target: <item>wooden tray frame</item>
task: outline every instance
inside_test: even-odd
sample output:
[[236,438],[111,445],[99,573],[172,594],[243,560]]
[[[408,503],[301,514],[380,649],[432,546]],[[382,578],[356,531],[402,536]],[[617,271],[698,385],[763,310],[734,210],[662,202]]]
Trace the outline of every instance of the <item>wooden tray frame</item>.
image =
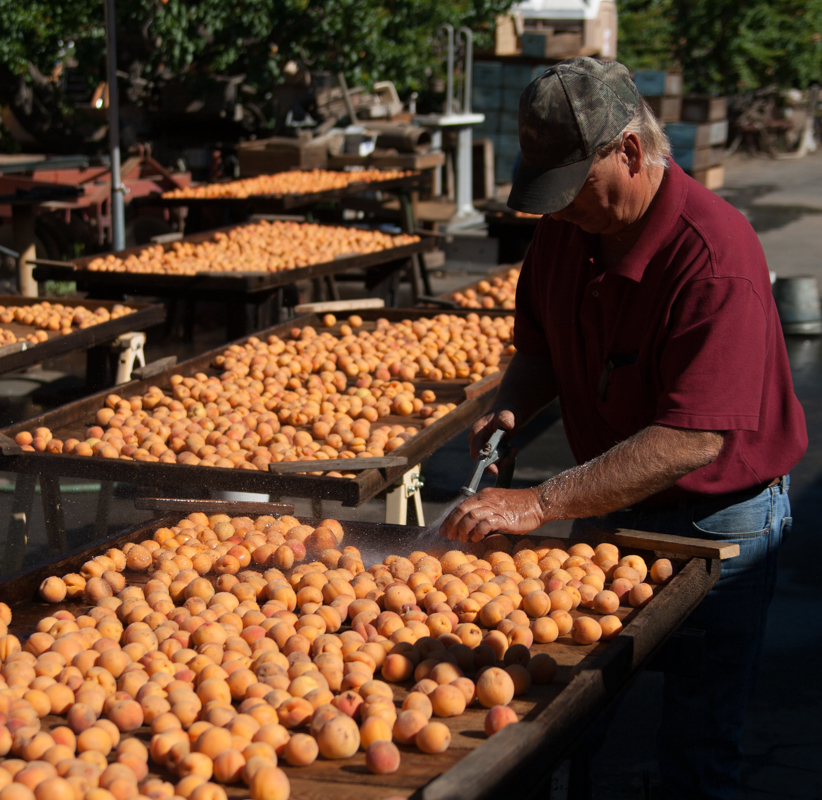
[[[678,626],[683,623],[720,577],[721,560],[738,555],[738,546],[625,530],[606,530],[594,536],[650,557],[657,551],[681,559],[681,569],[644,609],[619,609],[626,626],[612,642],[583,647],[564,642],[532,646],[532,652],[550,652],[560,664],[556,682],[546,687],[535,687],[528,700],[514,699],[512,706],[522,720],[487,740],[481,733],[485,710],[473,707],[459,717],[446,720],[454,737],[451,749],[437,756],[422,755],[413,748],[402,748],[402,762],[398,772],[387,776],[372,775],[365,769],[363,752],[344,762],[319,760],[306,769],[283,766],[292,784],[294,800],[327,798],[332,791],[336,800],[378,800],[389,794],[401,794],[419,800],[482,800],[506,796],[515,785],[518,793],[527,797],[546,791],[552,770],[563,761],[588,728],[648,662]],[[153,501],[160,518],[86,549],[17,574],[0,583],[0,599],[14,606],[11,633],[32,632],[36,621],[55,609],[36,598],[38,585],[46,576],[76,571],[84,561],[110,548],[150,537],[157,528],[175,524],[187,509],[170,511],[175,504],[197,501]],[[348,545],[386,545],[395,553],[418,548],[422,528],[342,520]],[[228,514],[289,513],[289,508],[226,502],[224,509]],[[229,798],[247,797],[247,790],[226,787]],[[400,703],[407,692],[407,686],[395,687],[395,701]],[[59,718],[46,717],[44,727],[63,723]],[[302,522],[316,525],[320,520],[300,518]]]
[[[456,402],[458,406],[390,454],[394,457],[404,457],[407,464],[360,470],[356,478],[342,478],[233,469],[152,463],[50,453],[24,452],[12,442],[17,432],[32,428],[32,421],[21,421],[0,431],[0,471],[126,482],[155,487],[267,493],[273,497],[305,497],[338,500],[346,506],[358,506],[390,487],[411,467],[430,455],[485,413],[492,403],[495,389],[503,374],[499,371],[474,384],[461,380],[433,382],[414,381],[420,390],[431,388],[438,392],[438,402]],[[112,390],[109,389],[45,413],[37,418],[37,426],[49,427],[58,438],[81,435]],[[217,374],[209,364],[232,344],[243,344],[250,337],[243,337],[192,359],[170,367],[150,377],[116,387],[116,393],[126,396],[143,392],[155,385],[167,390],[172,374],[188,376],[201,372]],[[420,309],[385,309],[364,309],[358,313],[368,324],[382,317],[393,321],[431,316],[432,312]],[[309,325],[322,329],[320,314],[308,314],[253,335],[261,339],[273,334],[286,335],[293,328]],[[386,417],[386,423],[418,421],[416,417]],[[474,311],[461,310],[448,313],[464,316]],[[362,460],[352,459],[351,469],[361,466]],[[308,462],[308,470],[318,462]]]

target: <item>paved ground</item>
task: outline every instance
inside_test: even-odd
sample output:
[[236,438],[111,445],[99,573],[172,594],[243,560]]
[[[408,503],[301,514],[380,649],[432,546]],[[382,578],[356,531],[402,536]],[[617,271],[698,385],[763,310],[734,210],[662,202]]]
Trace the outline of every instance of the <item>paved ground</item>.
[[[816,720],[822,709],[822,619],[817,602],[819,577],[817,537],[822,503],[822,340],[789,337],[788,346],[797,393],[805,408],[811,441],[809,453],[792,474],[793,533],[784,546],[777,592],[770,616],[762,674],[750,713],[745,745],[747,759],[741,800],[822,799],[822,734]],[[726,187],[719,192],[748,216],[761,239],[771,269],[780,277],[810,274],[822,279],[822,151],[796,162],[738,158],[727,164]],[[595,764],[595,800],[641,800],[644,777],[655,775],[654,744],[662,676],[651,673],[641,676],[630,693]],[[544,480],[573,464],[556,408],[548,408],[524,435],[515,477],[516,485],[530,485]],[[452,503],[471,468],[464,436],[459,436],[423,465],[426,483],[423,493],[426,517],[430,521]],[[488,241],[457,240],[449,246],[450,260],[443,275],[433,280],[438,293],[468,283],[473,272],[482,272],[493,258]],[[71,530],[70,546],[81,546],[93,536],[94,494],[78,484],[79,493],[66,496],[64,506]],[[323,512],[345,518],[380,520],[383,514],[382,501],[373,501],[356,510],[325,502]],[[38,561],[48,553],[40,511],[35,510],[26,562]],[[223,342],[219,327],[209,333],[199,332],[194,344],[173,347],[181,360]],[[138,519],[128,499],[114,502],[110,529]],[[13,476],[0,476],[0,519],[9,519]],[[71,373],[82,364],[74,358],[45,366]],[[166,353],[167,348],[155,345],[148,349],[151,359]],[[570,526],[561,522],[552,526],[553,535],[563,535]],[[298,512],[308,513],[310,501],[297,501]]]

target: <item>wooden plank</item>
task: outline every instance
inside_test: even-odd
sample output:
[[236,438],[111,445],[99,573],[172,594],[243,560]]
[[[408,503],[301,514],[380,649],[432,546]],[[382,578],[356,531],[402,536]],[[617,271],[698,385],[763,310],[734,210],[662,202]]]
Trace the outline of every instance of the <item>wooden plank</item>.
[[685,556],[725,560],[739,555],[740,551],[739,545],[734,543],[722,543],[694,538],[687,538],[678,536],[622,529],[607,532],[607,540],[624,548],[637,548],[656,551],[662,551],[675,553],[681,557]]
[[289,461],[273,462],[268,465],[269,471],[282,474],[293,473],[307,473],[320,470],[324,472],[333,471],[359,471],[369,469],[383,469],[389,467],[396,467],[407,466],[409,460],[405,457],[385,456],[386,457],[324,459],[311,461]]
[[298,314],[305,313],[316,313],[358,311],[356,310],[383,308],[385,307],[385,301],[381,298],[357,298],[357,299],[325,301],[321,302],[301,304],[294,307],[294,311]]
[[242,515],[270,515],[275,516],[293,514],[294,508],[293,504],[221,500],[208,500],[173,498],[135,498],[134,507],[141,510],[152,510],[170,513],[175,512],[186,515],[197,511],[206,514],[228,513],[235,516]]

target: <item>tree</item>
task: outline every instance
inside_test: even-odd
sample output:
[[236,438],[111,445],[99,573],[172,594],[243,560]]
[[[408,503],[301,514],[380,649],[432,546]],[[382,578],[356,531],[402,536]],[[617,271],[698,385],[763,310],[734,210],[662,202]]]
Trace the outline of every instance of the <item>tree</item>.
[[648,68],[664,69],[676,65],[681,67],[687,90],[717,95],[742,93],[775,83],[783,87],[806,88],[814,83],[822,83],[822,0],[618,0],[620,33],[618,57],[631,69]]

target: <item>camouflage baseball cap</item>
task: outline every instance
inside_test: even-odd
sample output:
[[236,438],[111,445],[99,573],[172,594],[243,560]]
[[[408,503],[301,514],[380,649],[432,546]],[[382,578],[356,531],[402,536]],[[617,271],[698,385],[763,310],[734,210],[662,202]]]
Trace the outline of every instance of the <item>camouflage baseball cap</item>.
[[598,150],[613,140],[631,121],[642,100],[625,67],[617,62],[602,62],[586,57],[578,57],[555,64],[532,82],[522,93],[519,108],[519,137],[522,156],[508,201],[510,207],[527,213],[548,214],[561,210],[570,204],[582,188]]

